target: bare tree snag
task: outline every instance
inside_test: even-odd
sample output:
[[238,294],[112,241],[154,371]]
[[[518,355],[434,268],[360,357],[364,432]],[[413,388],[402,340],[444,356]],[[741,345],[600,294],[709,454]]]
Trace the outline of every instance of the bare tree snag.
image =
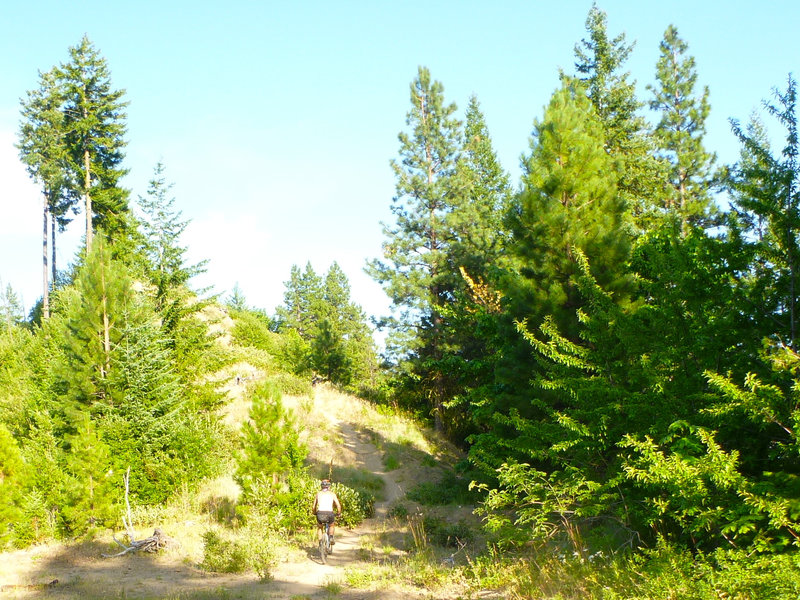
[[163,533],[160,528],[156,528],[151,536],[140,540],[136,540],[132,525],[132,521],[131,510],[129,500],[129,483],[130,467],[128,467],[124,476],[126,513],[122,516],[122,520],[125,527],[129,542],[128,545],[121,542],[112,534],[112,539],[124,550],[115,554],[100,554],[104,558],[116,557],[131,553],[141,551],[153,553],[170,546],[176,545],[177,542]]

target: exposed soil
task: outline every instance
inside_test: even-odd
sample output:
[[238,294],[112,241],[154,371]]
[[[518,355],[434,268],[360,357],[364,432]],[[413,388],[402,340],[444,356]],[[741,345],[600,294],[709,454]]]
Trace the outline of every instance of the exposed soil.
[[[210,574],[197,568],[197,559],[178,547],[156,555],[134,554],[113,558],[101,558],[101,554],[109,551],[108,543],[55,544],[0,554],[0,598],[172,598],[287,598],[297,600],[325,598],[393,600],[426,596],[421,590],[407,589],[366,591],[352,590],[343,584],[344,569],[366,560],[362,539],[386,528],[386,512],[391,503],[403,496],[406,482],[418,481],[427,468],[406,463],[400,468],[385,472],[377,440],[353,416],[356,409],[345,396],[324,388],[317,391],[312,405],[308,406],[309,400],[286,399],[297,408],[303,403],[310,419],[317,419],[316,430],[313,425],[306,437],[311,442],[324,432],[329,447],[311,448],[312,452],[330,453],[338,465],[362,468],[380,476],[385,481],[385,498],[376,504],[375,517],[350,530],[337,528],[335,549],[326,566],[322,564],[313,545],[289,556],[274,571],[274,580],[264,583],[254,574],[220,575]],[[241,400],[241,395],[231,388],[232,401]],[[176,537],[165,525],[166,533]],[[142,538],[150,534],[142,530]]]

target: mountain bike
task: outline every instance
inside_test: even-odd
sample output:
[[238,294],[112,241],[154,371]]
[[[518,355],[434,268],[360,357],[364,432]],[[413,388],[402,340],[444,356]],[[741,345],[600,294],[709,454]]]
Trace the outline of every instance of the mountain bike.
[[319,549],[321,561],[323,564],[327,564],[327,556],[332,553],[331,537],[329,531],[330,523],[327,522],[321,525],[323,527],[319,542]]

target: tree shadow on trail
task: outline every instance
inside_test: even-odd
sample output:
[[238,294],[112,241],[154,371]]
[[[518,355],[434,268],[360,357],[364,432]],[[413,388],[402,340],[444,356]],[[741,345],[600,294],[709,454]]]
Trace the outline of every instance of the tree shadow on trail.
[[[95,541],[57,548],[42,548],[41,553],[17,566],[15,581],[0,581],[0,598],[40,598],[94,600],[117,598],[144,600],[154,599],[187,600],[287,598],[291,597],[326,598],[328,594],[318,584],[276,579],[262,583],[255,574],[214,574],[205,572],[189,564],[172,551],[161,554],[132,554],[111,558],[102,558],[101,554],[113,551],[113,546]],[[55,584],[44,587],[55,579]]]

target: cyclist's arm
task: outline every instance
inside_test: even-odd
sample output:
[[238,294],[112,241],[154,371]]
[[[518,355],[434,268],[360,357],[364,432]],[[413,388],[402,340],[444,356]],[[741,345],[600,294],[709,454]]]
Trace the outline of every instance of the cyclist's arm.
[[318,494],[313,501],[312,510],[312,514],[316,514],[317,510],[318,502]]
[[336,512],[341,513],[341,504],[338,498],[338,496],[334,495],[333,504],[334,504],[334,508]]

